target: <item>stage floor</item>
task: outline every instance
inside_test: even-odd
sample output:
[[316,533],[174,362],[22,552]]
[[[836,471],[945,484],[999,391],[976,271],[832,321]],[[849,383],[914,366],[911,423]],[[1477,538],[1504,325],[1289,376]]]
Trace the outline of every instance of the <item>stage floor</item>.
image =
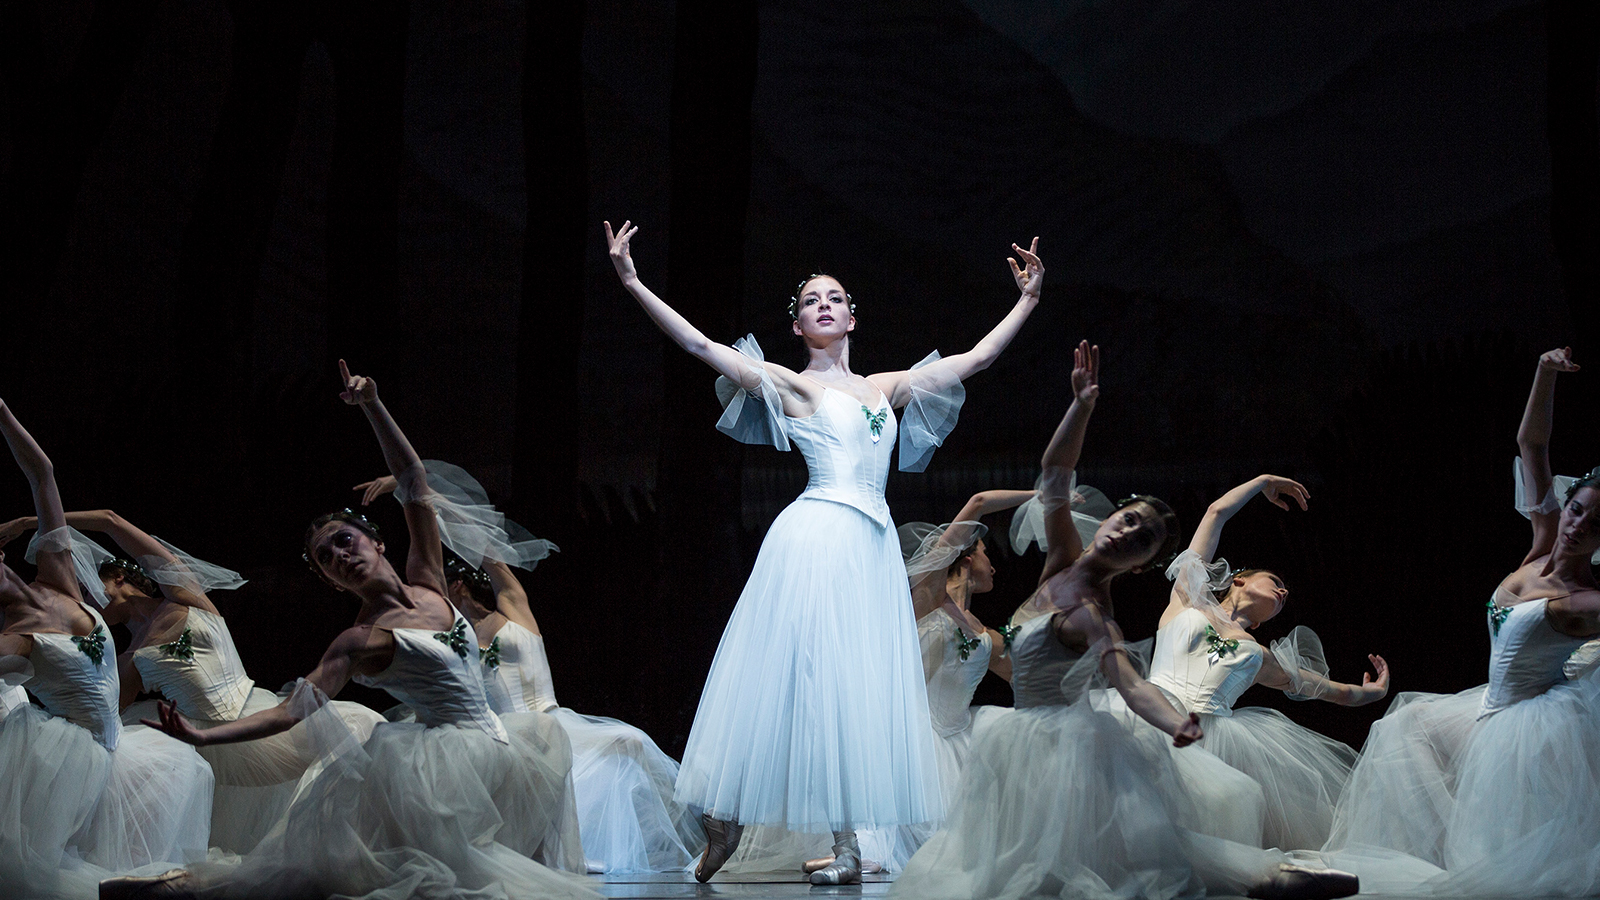
[[858,897],[884,897],[893,879],[893,875],[867,875],[859,885],[815,887],[804,881],[805,876],[797,870],[792,876],[780,873],[758,874],[718,875],[708,884],[700,884],[688,873],[592,876],[600,893],[608,898],[628,898],[632,900],[674,900],[678,898],[715,897],[733,900],[786,900],[796,898],[839,896]]

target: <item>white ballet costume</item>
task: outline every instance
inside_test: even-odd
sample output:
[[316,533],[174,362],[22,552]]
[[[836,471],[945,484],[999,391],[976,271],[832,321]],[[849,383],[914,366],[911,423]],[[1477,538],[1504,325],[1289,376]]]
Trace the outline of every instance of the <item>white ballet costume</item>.
[[[839,390],[824,389],[813,416],[785,419],[776,387],[757,362],[749,370],[763,380],[759,391],[743,391],[719,381],[727,411],[717,427],[741,440],[787,449],[791,440],[804,454],[810,475],[806,490],[773,521],[719,644],[690,733],[674,795],[677,801],[719,819],[817,834],[846,829],[867,830],[934,821],[941,817],[937,759],[905,565],[883,492],[898,424],[885,396],[868,405]],[[954,422],[959,384],[920,383],[914,369],[900,468],[917,472]],[[735,346],[757,361],[759,349],[747,338]]]
[[1014,712],[987,722],[974,738],[948,825],[923,844],[891,889],[891,896],[960,900],[1060,897],[1119,900],[1195,897],[1212,892],[1242,894],[1274,874],[1284,854],[1197,833],[1183,826],[1200,817],[1182,786],[1173,759],[1187,753],[1210,755],[1194,746],[1168,753],[1171,738],[1155,729],[1131,729],[1089,703],[1087,688],[1098,679],[1103,643],[1082,654],[1068,649],[1054,635],[1049,614],[1022,623],[1012,642]]
[[303,788],[278,826],[238,862],[196,865],[193,888],[203,896],[290,898],[337,895],[379,900],[470,897],[474,900],[509,900],[529,897],[594,898],[598,895],[580,875],[583,864],[570,783],[571,754],[565,734],[552,717],[535,711],[496,715],[488,706],[476,644],[469,624],[458,614],[449,632],[395,627],[393,662],[378,676],[356,676],[357,682],[384,689],[414,710],[417,722],[378,724],[364,743],[358,743],[323,695],[302,679],[291,698],[291,707],[308,714],[302,723],[325,768]]
[[41,706],[26,704],[13,709],[0,724],[0,878],[12,897],[94,897],[99,878],[182,864],[206,856],[212,796],[211,767],[191,747],[147,726],[124,727],[117,716],[120,688],[110,633],[97,611],[85,604],[96,625],[89,636],[32,633],[33,648],[25,663],[11,667],[7,682],[23,682]]
[[1585,640],[1556,632],[1545,615],[1548,598],[1521,601],[1499,586],[1488,605],[1491,644],[1489,684],[1453,695],[1404,695],[1373,728],[1339,806],[1329,848],[1342,851],[1377,846],[1401,851],[1441,865],[1446,873],[1419,888],[1444,895],[1591,896],[1600,891],[1600,806],[1600,678],[1590,675],[1568,681],[1562,667]]
[[505,623],[482,654],[483,673],[491,706],[500,714],[532,710],[553,716],[566,732],[572,744],[572,779],[583,848],[591,869],[617,873],[682,870],[691,863],[705,840],[696,817],[671,798],[679,767],[644,731],[615,719],[583,715],[558,705],[542,636],[514,622]]
[[[190,606],[180,633],[171,641],[150,644],[133,651],[133,662],[147,690],[159,692],[198,728],[213,727],[278,705],[283,698],[257,687],[246,674],[224,618],[206,610]],[[305,773],[315,771],[317,760],[300,725],[288,731],[259,740],[202,747],[199,752],[211,765],[217,782],[212,808],[210,846],[240,854],[254,847],[289,806]],[[383,716],[360,704],[336,700],[332,705],[358,741],[364,740]],[[155,699],[135,703],[122,712],[122,722],[131,725],[158,718]]]
[[[1264,802],[1263,845],[1288,850],[1318,850],[1327,839],[1337,801],[1357,756],[1355,749],[1295,723],[1279,711],[1261,707],[1234,708],[1239,696],[1254,683],[1267,650],[1251,640],[1223,641],[1202,611],[1191,607],[1179,613],[1157,633],[1148,680],[1163,690],[1178,711],[1198,714],[1205,736],[1199,744],[1261,785]],[[1308,658],[1320,658],[1320,653],[1299,652],[1316,639],[1301,627],[1286,640],[1274,643],[1271,650],[1286,671],[1297,671]]]

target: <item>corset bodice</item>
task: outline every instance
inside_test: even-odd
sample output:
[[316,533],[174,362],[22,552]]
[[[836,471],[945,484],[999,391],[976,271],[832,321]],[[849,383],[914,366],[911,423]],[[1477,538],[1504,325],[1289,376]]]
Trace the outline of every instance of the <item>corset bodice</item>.
[[548,712],[557,706],[550,667],[541,636],[514,622],[507,621],[499,630],[483,656],[483,675],[490,703],[496,712],[531,711]]
[[1566,680],[1562,664],[1587,640],[1560,633],[1551,626],[1546,616],[1548,598],[1516,602],[1517,598],[1502,588],[1496,588],[1488,615],[1491,638],[1489,682],[1483,696],[1479,717],[1484,717],[1526,699],[1542,694],[1552,686]]
[[189,608],[183,631],[173,641],[141,647],[133,653],[133,661],[147,689],[156,690],[176,705],[179,711],[190,718],[213,722],[234,721],[241,714],[254,686],[253,681],[247,676],[225,621],[219,616],[199,608]]
[[[808,484],[801,497],[838,502],[858,509],[882,525],[889,523],[889,512],[884,495],[897,426],[895,416],[886,399],[880,395],[877,405],[869,413],[852,395],[830,388],[825,390],[815,413],[807,418],[790,418],[787,422],[788,436],[805,458],[809,474]],[[873,424],[878,424],[877,441],[873,440]]]
[[122,729],[119,715],[120,687],[116,664],[116,651],[107,627],[97,612],[86,604],[83,608],[93,617],[96,626],[90,635],[82,637],[52,633],[34,633],[30,662],[34,673],[25,686],[50,713],[87,729],[102,746],[109,750],[117,749]]
[[936,609],[918,621],[919,640],[922,648],[930,713],[934,730],[941,735],[951,735],[965,730],[971,723],[971,701],[976,688],[986,672],[992,649],[991,636],[986,632],[978,636],[966,634],[968,656],[963,660],[960,653],[963,641],[955,621],[944,609]]
[[1228,716],[1237,700],[1254,682],[1263,662],[1264,647],[1252,640],[1223,642],[1201,610],[1190,608],[1181,612],[1157,633],[1148,680],[1170,695],[1184,712]]
[[489,705],[481,673],[479,651],[470,625],[457,613],[451,629],[446,632],[409,628],[392,628],[395,644],[393,660],[384,671],[374,676],[357,675],[354,680],[362,684],[383,689],[412,708],[419,723],[432,727],[446,725],[479,729],[504,742],[507,738],[504,726]]

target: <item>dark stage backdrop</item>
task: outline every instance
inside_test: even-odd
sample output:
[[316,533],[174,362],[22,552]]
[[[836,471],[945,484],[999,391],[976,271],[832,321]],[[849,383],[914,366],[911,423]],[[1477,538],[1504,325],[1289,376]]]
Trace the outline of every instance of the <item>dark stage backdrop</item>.
[[[1600,188],[1596,119],[1597,11],[1583,0],[1335,0],[1318,4],[968,0],[515,3],[507,0],[14,0],[0,7],[5,322],[1,393],[52,455],[69,507],[107,507],[198,555],[245,571],[252,583],[219,598],[253,677],[270,688],[307,671],[355,610],[298,561],[306,521],[356,499],[349,487],[380,473],[383,462],[360,413],[338,402],[334,359],[372,376],[420,452],[473,470],[501,504],[563,550],[526,577],[565,705],[641,724],[671,752],[680,752],[716,642],[767,525],[805,480],[799,455],[738,446],[716,432],[712,375],[663,342],[611,275],[598,223],[633,218],[642,278],[718,340],[754,333],[773,360],[801,362],[783,307],[798,277],[821,269],[841,277],[860,305],[852,366],[867,373],[970,347],[1013,303],[1007,247],[1038,234],[1048,273],[1044,302],[999,363],[971,380],[960,425],[923,476],[892,475],[888,496],[897,521],[948,519],[976,489],[1031,486],[1042,448],[1066,403],[1071,343],[1084,336],[1104,346],[1103,392],[1084,454],[1081,479],[1115,496],[1141,491],[1168,498],[1190,528],[1211,498],[1263,470],[1305,481],[1312,510],[1283,513],[1257,501],[1226,529],[1223,555],[1282,574],[1292,598],[1265,638],[1306,623],[1323,635],[1336,677],[1358,679],[1369,651],[1390,659],[1396,690],[1458,691],[1485,679],[1484,599],[1526,550],[1528,527],[1510,508],[1514,433],[1538,351],[1570,343],[1580,363],[1600,360],[1593,336]],[[1598,463],[1595,372],[1562,378],[1557,400],[1556,470],[1576,473]],[[1257,691],[1247,697],[1358,746],[1383,705],[1352,712]],[[1151,635],[1167,583],[1149,573],[1118,582],[1116,613],[1131,636]],[[1032,590],[1041,561],[998,551],[999,584],[976,608],[996,623]],[[24,481],[0,478],[1,516],[29,512]],[[405,544],[399,511],[386,499],[376,509],[398,560]],[[1009,703],[1007,687],[990,678],[979,701]]]

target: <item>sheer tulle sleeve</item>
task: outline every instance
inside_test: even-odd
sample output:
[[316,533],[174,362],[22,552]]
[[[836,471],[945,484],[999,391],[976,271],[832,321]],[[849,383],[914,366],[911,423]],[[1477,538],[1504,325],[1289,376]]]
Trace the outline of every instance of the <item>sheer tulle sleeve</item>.
[[36,564],[39,552],[70,552],[74,569],[80,588],[99,608],[104,609],[108,602],[99,573],[100,566],[115,556],[96,542],[70,526],[64,526],[50,531],[36,534],[29,544],[24,557],[27,562]]
[[1225,619],[1215,594],[1226,589],[1231,581],[1231,568],[1226,560],[1220,558],[1208,564],[1191,548],[1180,553],[1167,570],[1167,576],[1187,606],[1199,609],[1210,617]]
[[1321,642],[1313,630],[1305,626],[1297,626],[1284,637],[1271,643],[1270,650],[1279,665],[1288,677],[1290,684],[1283,690],[1286,696],[1294,700],[1313,700],[1325,696],[1329,690],[1329,669]]
[[1595,639],[1587,642],[1579,647],[1568,659],[1563,668],[1564,674],[1568,680],[1575,680],[1590,675],[1600,668],[1600,639]]
[[1526,518],[1531,518],[1533,514],[1547,514],[1555,512],[1560,509],[1561,503],[1557,496],[1564,494],[1564,490],[1574,479],[1556,475],[1551,486],[1542,498],[1530,496],[1534,488],[1526,474],[1520,457],[1514,457],[1513,468],[1516,490],[1516,510]]
[[[538,562],[559,549],[552,542],[535,537],[519,524],[507,518],[493,506],[481,484],[461,467],[438,460],[423,460],[428,486],[433,492],[429,502],[435,512],[443,545],[474,567],[482,568],[485,560],[494,560],[531,571]],[[403,504],[415,501],[401,488],[396,488],[396,498]]]
[[987,535],[988,528],[977,521],[960,521],[942,525],[919,522],[906,523],[898,529],[902,552],[908,575],[914,583],[922,575],[945,570],[963,553]]
[[944,368],[931,365],[941,358],[935,351],[911,368],[909,375],[910,398],[901,416],[900,429],[899,470],[906,472],[923,472],[933,454],[956,425],[960,410],[965,398],[965,390],[959,378]]
[[1135,642],[1114,642],[1107,638],[1102,638],[1093,644],[1083,656],[1075,662],[1062,678],[1060,685],[1063,696],[1074,699],[1086,695],[1089,691],[1110,688],[1110,681],[1105,673],[1104,658],[1114,652],[1122,653],[1141,677],[1147,677],[1154,639],[1147,639]]
[[1036,542],[1043,553],[1049,549],[1044,526],[1046,516],[1067,502],[1071,502],[1073,522],[1083,547],[1089,546],[1100,525],[1114,510],[1114,504],[1098,489],[1077,484],[1075,471],[1052,467],[1044,470],[1035,484],[1035,496],[1019,506],[1013,514],[1010,535],[1012,549],[1020,555]]
[[326,766],[361,763],[366,755],[361,741],[331,703],[327,695],[311,682],[301,678],[296,681],[287,701],[287,711],[299,721],[300,727],[296,733],[296,750]]
[[202,594],[214,590],[234,590],[248,582],[239,573],[195,558],[159,537],[154,538],[173,555],[173,561],[158,556],[148,555],[139,557],[138,562],[152,580],[160,584],[183,588]]
[[790,449],[781,397],[773,380],[763,365],[764,355],[752,334],[733,343],[733,348],[746,357],[747,370],[761,379],[759,388],[748,391],[724,376],[716,379],[716,392],[725,411],[716,426],[718,430],[745,444],[769,444],[782,451]]

